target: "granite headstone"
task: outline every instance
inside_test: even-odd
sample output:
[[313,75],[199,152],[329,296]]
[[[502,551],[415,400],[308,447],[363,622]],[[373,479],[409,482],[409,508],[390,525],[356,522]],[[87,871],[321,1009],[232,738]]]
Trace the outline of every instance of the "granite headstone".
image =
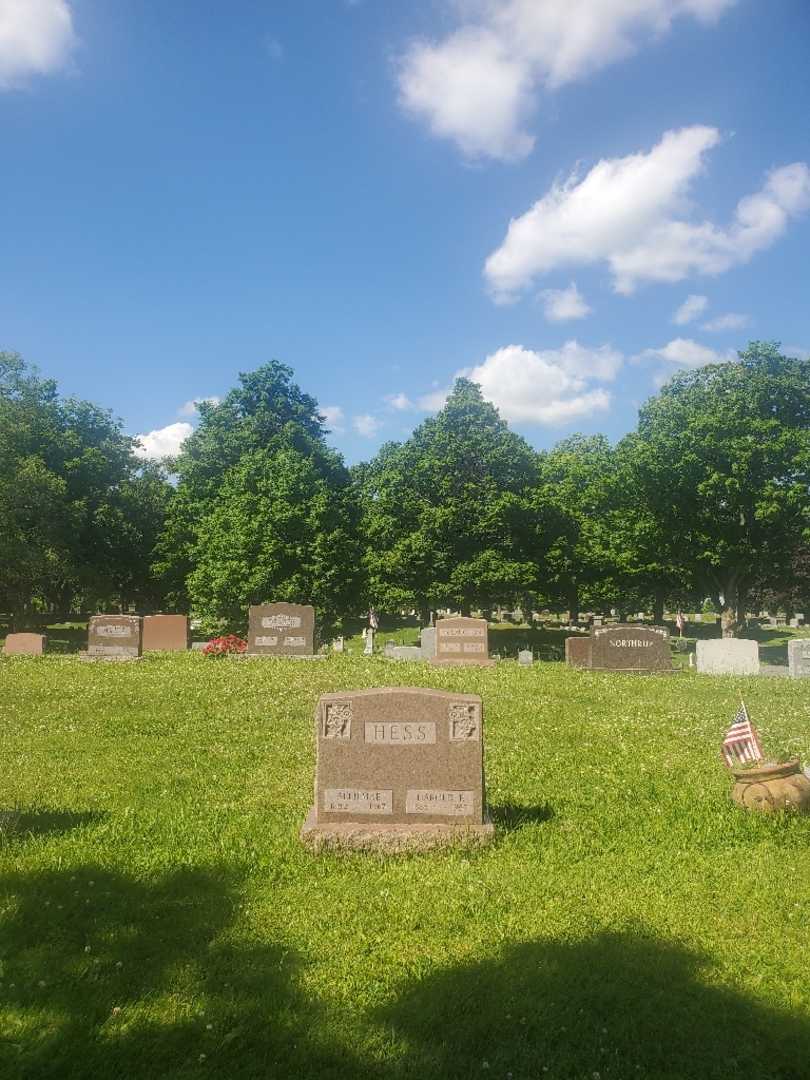
[[189,630],[188,619],[185,615],[169,614],[143,616],[142,643],[143,652],[154,651],[187,651],[189,647]]
[[788,645],[788,664],[790,676],[794,678],[810,677],[810,638],[792,640]]
[[279,602],[265,605],[252,605],[249,609],[249,622],[247,656],[298,656],[309,657],[314,654],[315,613],[313,606]]
[[590,638],[590,667],[595,670],[654,672],[673,671],[668,631],[662,627],[630,625],[619,625],[594,628]]
[[727,674],[746,675],[760,674],[759,645],[755,640],[732,638],[697,640],[696,651],[696,666],[698,673],[717,675]]
[[9,633],[6,638],[3,650],[4,655],[21,655],[40,656],[44,653],[47,640],[47,636],[35,633]]
[[422,653],[423,660],[430,660],[435,655],[436,647],[436,631],[434,626],[422,628],[420,634],[420,645]]
[[578,667],[589,667],[591,654],[591,639],[573,636],[565,638],[565,661],[569,666]]
[[426,846],[456,838],[461,831],[485,838],[494,831],[486,819],[483,773],[483,717],[480,697],[436,690],[399,687],[326,694],[319,699],[315,719],[317,755],[314,804],[302,829],[301,838],[316,848],[343,845],[393,850],[411,846]]
[[142,621],[139,616],[119,615],[92,615],[88,625],[88,646],[87,653],[88,657],[116,659],[132,659],[142,656]]
[[439,619],[436,625],[436,651],[430,662],[435,665],[467,665],[488,666],[495,663],[488,656],[488,625],[486,619],[476,619],[465,617]]

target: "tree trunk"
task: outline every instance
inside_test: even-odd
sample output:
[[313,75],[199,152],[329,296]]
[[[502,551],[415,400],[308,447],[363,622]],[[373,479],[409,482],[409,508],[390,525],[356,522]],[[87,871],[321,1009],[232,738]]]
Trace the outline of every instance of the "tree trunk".
[[577,585],[574,583],[569,591],[569,620],[572,624],[578,622],[579,618],[579,597]]
[[736,636],[739,629],[738,609],[739,595],[738,575],[732,572],[725,582],[720,604],[721,608],[721,630],[723,638],[732,638]]
[[430,615],[430,610],[428,605],[420,601],[419,608],[420,627],[426,627],[429,625]]
[[654,596],[653,617],[653,621],[655,625],[659,626],[663,625],[664,619],[664,593],[660,590],[656,590]]

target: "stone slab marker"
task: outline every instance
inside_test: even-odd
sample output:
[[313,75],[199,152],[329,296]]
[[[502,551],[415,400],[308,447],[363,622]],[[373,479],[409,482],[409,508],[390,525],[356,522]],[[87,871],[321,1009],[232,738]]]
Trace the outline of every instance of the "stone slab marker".
[[595,670],[634,671],[645,672],[673,671],[668,632],[664,627],[657,627],[620,624],[593,629],[590,639],[590,667]]
[[758,642],[748,639],[721,638],[717,639],[698,640],[696,650],[696,665],[698,673],[718,675],[726,674],[749,675],[759,675],[760,667]]
[[90,618],[88,626],[88,646],[87,653],[88,657],[121,659],[130,659],[142,656],[142,620],[139,616],[117,615],[97,615]]
[[810,638],[790,641],[788,645],[788,663],[790,676],[794,678],[810,677]]
[[435,656],[436,646],[436,632],[435,627],[423,627],[420,633],[420,646],[422,654],[422,659],[429,660]]
[[187,651],[189,647],[189,630],[188,619],[185,615],[171,614],[143,616],[142,647],[144,652],[153,651]]
[[565,639],[565,661],[569,666],[578,667],[590,667],[591,657],[591,642],[590,638],[578,637],[573,636]]
[[400,687],[326,694],[320,698],[315,717],[317,756],[314,804],[301,831],[301,839],[317,850],[326,847],[349,847],[391,851],[434,846],[465,836],[487,840],[495,831],[486,817],[483,771],[483,706],[479,696],[432,690]]
[[21,655],[40,656],[44,653],[47,640],[46,635],[31,633],[9,633],[6,638],[3,650],[4,655]]
[[440,619],[436,625],[436,651],[430,662],[436,665],[468,665],[489,666],[495,663],[488,656],[488,628],[486,620],[463,617]]
[[532,666],[534,658],[532,650],[521,650],[518,654],[518,663],[522,666]]
[[314,636],[315,614],[312,605],[300,605],[281,602],[270,604],[250,606],[247,655],[260,656],[312,656],[314,652]]

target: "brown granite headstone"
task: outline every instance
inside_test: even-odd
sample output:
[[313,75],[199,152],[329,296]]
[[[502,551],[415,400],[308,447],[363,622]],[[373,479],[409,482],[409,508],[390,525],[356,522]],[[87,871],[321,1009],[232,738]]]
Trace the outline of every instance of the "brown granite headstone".
[[466,834],[483,840],[492,835],[493,827],[486,818],[483,770],[483,718],[481,697],[435,690],[399,687],[326,694],[320,697],[315,718],[317,757],[314,804],[300,833],[303,840],[315,848],[344,846],[388,850],[436,845]]
[[156,651],[186,651],[189,647],[189,632],[188,619],[185,615],[169,614],[143,616],[142,641],[143,652]]
[[626,671],[673,671],[668,631],[662,627],[631,625],[621,625],[593,628],[590,639],[592,669]]
[[300,605],[281,602],[265,605],[254,605],[249,608],[248,655],[281,656],[313,656],[314,650],[315,611],[311,605]]
[[491,665],[495,663],[488,656],[488,625],[486,620],[462,617],[438,619],[435,629],[435,653],[430,662],[436,665]]
[[33,633],[9,633],[6,638],[3,650],[5,655],[25,655],[40,656],[44,653],[47,640],[45,635]]
[[590,667],[591,663],[591,639],[588,637],[570,636],[565,639],[565,661],[569,666],[578,667]]
[[97,615],[90,618],[88,629],[88,657],[124,658],[136,658],[142,655],[142,622],[140,617],[124,615]]

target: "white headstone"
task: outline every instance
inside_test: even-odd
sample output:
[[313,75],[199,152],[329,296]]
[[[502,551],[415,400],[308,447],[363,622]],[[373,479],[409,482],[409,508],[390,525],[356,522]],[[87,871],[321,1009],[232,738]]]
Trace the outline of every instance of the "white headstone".
[[697,673],[717,675],[727,674],[748,675],[759,675],[759,647],[756,641],[747,639],[722,638],[697,641]]
[[531,666],[533,662],[533,654],[531,650],[521,650],[518,654],[518,663],[522,666]]
[[788,663],[790,676],[794,678],[810,677],[810,638],[796,639],[788,643]]
[[436,649],[436,631],[435,627],[426,627],[421,629],[420,640],[422,659],[429,660],[435,655]]
[[365,633],[365,637],[364,656],[373,655],[374,647],[374,631],[371,627],[367,627]]

